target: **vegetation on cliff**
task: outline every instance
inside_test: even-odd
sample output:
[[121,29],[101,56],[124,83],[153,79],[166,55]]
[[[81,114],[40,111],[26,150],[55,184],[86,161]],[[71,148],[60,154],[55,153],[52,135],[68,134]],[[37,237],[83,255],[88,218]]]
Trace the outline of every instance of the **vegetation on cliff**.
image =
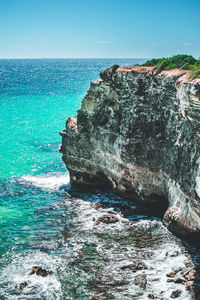
[[193,56],[189,55],[175,55],[175,56],[167,58],[161,58],[148,60],[147,62],[142,65],[145,66],[151,66],[155,69],[157,74],[163,70],[169,70],[177,68],[185,70],[192,70],[189,74],[189,78],[192,79],[196,78],[200,78],[200,61],[199,59],[195,59]]

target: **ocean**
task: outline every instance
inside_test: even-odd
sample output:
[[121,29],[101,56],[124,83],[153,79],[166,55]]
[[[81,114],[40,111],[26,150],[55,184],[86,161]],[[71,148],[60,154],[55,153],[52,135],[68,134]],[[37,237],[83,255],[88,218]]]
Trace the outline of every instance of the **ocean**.
[[[87,188],[71,186],[68,173],[62,161],[59,151],[61,140],[59,133],[65,126],[65,118],[75,115],[91,82],[99,78],[99,71],[114,64],[127,65],[142,63],[144,59],[5,59],[0,61],[0,251],[0,300],[9,299],[88,299],[93,295],[100,295],[101,299],[147,299],[149,294],[162,295],[162,299],[169,299],[174,287],[173,283],[166,283],[166,274],[174,264],[181,269],[188,258],[184,254],[184,246],[182,241],[168,232],[161,222],[161,216],[152,214],[135,204],[116,196],[109,190],[97,190],[93,187]],[[145,289],[135,283],[134,274],[130,269],[123,268],[123,264],[131,263],[136,257],[145,261],[145,268],[149,270],[148,277],[150,281]],[[93,221],[106,211],[117,215],[120,221],[116,224],[95,226]],[[30,273],[34,265],[53,272],[45,277]],[[181,299],[191,299],[188,291],[181,286]],[[192,247],[192,261],[200,262],[194,248]],[[90,203],[101,202],[102,208],[98,210]],[[166,256],[166,252],[178,251],[179,255]],[[68,192],[74,199],[68,198]]]

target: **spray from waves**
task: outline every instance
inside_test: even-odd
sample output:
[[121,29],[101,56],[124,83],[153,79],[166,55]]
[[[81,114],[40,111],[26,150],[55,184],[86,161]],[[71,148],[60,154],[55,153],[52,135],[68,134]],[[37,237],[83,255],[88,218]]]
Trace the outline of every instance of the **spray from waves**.
[[35,176],[30,175],[22,176],[19,180],[18,182],[21,184],[24,184],[35,187],[50,191],[50,192],[60,190],[69,186],[70,182],[69,173],[63,172],[49,172],[51,173],[37,175]]
[[[49,255],[46,253],[42,253],[39,251],[32,251],[29,253],[23,253],[14,255],[8,265],[0,271],[1,282],[4,285],[0,285],[0,299],[8,299],[12,300],[19,299],[61,299],[61,285],[60,281],[58,277],[58,268],[61,268],[61,258],[58,256]],[[33,265],[41,265],[41,261],[43,266],[47,269],[51,269],[52,275],[45,277],[34,275],[30,275],[30,271]],[[23,292],[23,288],[19,286],[24,285],[25,289]]]

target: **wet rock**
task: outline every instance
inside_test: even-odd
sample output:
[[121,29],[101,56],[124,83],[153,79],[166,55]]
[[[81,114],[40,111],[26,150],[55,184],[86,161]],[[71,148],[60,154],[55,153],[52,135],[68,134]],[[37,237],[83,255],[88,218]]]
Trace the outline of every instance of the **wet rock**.
[[175,272],[171,272],[166,275],[168,277],[173,277],[177,274]]
[[29,274],[30,275],[36,274],[36,275],[40,276],[45,277],[52,274],[53,272],[50,270],[43,269],[42,267],[37,266],[33,266]]
[[189,290],[191,293],[193,297],[193,299],[196,299],[196,293],[194,283],[193,281],[186,281],[185,285],[187,290]]
[[89,300],[110,300],[115,299],[114,295],[110,294],[100,294],[96,295],[93,295],[89,297]]
[[102,300],[102,297],[99,295],[93,295],[89,297],[89,300]]
[[[133,237],[136,247],[141,248],[145,248],[149,247],[153,248],[152,247],[155,243],[156,242],[154,237],[152,236],[151,232],[148,231],[144,229],[139,229],[141,230],[135,231],[133,233]],[[129,234],[132,235],[132,233]]]
[[96,222],[97,226],[99,223],[111,224],[109,223],[115,223],[119,221],[119,220],[116,216],[112,214],[107,214],[109,215],[104,215],[98,218],[98,220]]
[[166,252],[166,256],[175,257],[179,255],[179,252],[177,251],[173,251],[175,252]]
[[141,288],[145,289],[147,284],[147,275],[143,274],[141,275],[137,275],[134,280],[134,284],[139,286]]
[[130,220],[130,225],[132,225],[136,224],[140,222],[140,220],[132,220],[131,222]]
[[117,215],[117,212],[113,210],[111,210],[107,211],[108,214],[112,214]]
[[145,263],[141,260],[137,260],[134,264],[131,264],[126,266],[122,266],[121,268],[122,270],[129,269],[135,272],[139,270],[147,269],[147,267]]
[[188,281],[200,282],[200,277],[198,273],[194,270],[184,269],[181,273],[182,276]]
[[91,204],[90,202],[90,207],[92,208],[96,208],[95,209],[101,208],[101,203],[97,202],[92,202]]
[[64,227],[61,231],[62,235],[63,235],[64,239],[70,238],[71,236],[70,231],[68,227]]
[[182,293],[181,290],[176,290],[172,292],[171,297],[172,298],[178,298],[181,294]]
[[179,284],[177,283],[182,283],[186,280],[179,278],[171,278],[166,281],[168,282],[173,282]]
[[25,281],[21,283],[20,282],[19,286],[16,286],[16,288],[22,291],[28,284],[29,283]]
[[181,269],[183,268],[178,268],[180,269],[177,269],[171,272],[166,275],[168,277],[172,277],[176,276],[177,273],[183,270]]

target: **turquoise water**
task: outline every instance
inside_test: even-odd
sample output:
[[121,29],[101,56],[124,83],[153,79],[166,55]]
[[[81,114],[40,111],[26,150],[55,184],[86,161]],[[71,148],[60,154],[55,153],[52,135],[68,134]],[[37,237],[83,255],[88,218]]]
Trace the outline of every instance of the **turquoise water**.
[[56,168],[64,170],[58,151],[58,147],[61,140],[58,134],[65,126],[65,120],[67,116],[74,115],[79,107],[82,99],[89,86],[89,83],[99,77],[99,71],[104,68],[116,63],[123,65],[131,65],[140,60],[60,60],[49,59],[44,60],[0,60],[0,137],[0,178],[4,179],[12,177],[21,176],[25,174],[37,174],[44,171],[52,171]]

